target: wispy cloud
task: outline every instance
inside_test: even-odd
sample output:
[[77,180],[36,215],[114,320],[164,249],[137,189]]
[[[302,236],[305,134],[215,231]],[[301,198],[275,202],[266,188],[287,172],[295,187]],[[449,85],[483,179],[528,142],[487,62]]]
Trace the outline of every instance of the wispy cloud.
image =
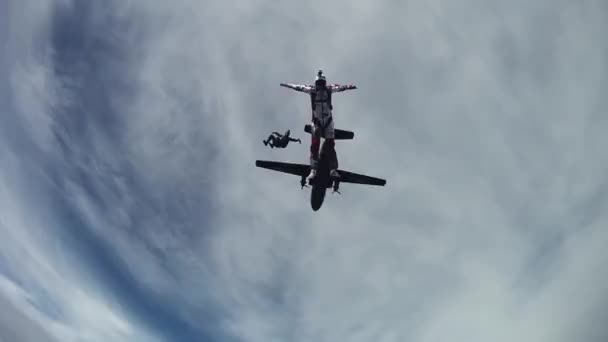
[[[57,340],[124,340],[365,341],[514,341],[603,341],[607,337],[601,321],[608,283],[601,271],[606,267],[606,159],[604,147],[608,48],[601,38],[607,29],[606,5],[601,1],[576,4],[563,1],[492,3],[479,1],[337,2],[200,2],[184,0],[169,4],[159,1],[50,3],[44,6],[28,2],[11,7],[4,70],[10,82],[0,95],[8,104],[2,127],[0,195],[2,245],[0,263],[1,297],[23,315],[1,316],[3,334],[16,316],[24,327],[35,324]],[[260,141],[274,129],[299,132],[309,115],[307,98],[278,87],[279,82],[308,82],[322,68],[332,81],[357,84],[360,89],[335,96],[336,127],[355,130],[356,139],[338,144],[341,168],[389,179],[386,189],[344,185],[342,196],[330,196],[321,212],[311,213],[298,179],[253,168],[255,158],[307,162],[307,144],[267,151]]]

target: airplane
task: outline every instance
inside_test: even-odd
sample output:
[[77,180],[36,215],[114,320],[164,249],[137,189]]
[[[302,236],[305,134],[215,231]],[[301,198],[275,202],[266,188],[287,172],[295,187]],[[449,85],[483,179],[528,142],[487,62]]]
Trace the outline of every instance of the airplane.
[[[333,188],[333,192],[339,192],[339,183],[348,183],[379,186],[384,186],[387,180],[349,172],[338,169],[340,175],[339,179],[332,179],[329,174],[329,166],[332,159],[337,157],[335,153],[331,153],[325,149],[325,142],[321,147],[320,155],[316,177],[307,185],[311,185],[311,191],[310,204],[313,211],[318,211],[321,207],[324,201],[327,189]],[[306,179],[310,171],[310,164],[305,164],[289,163],[274,161],[256,160],[256,167],[258,167],[289,174],[300,176],[301,178],[300,184],[302,188],[307,187]],[[355,133],[348,131],[335,129],[335,139],[343,140],[348,139],[353,139]],[[310,134],[312,130],[311,125],[306,125],[304,131]]]

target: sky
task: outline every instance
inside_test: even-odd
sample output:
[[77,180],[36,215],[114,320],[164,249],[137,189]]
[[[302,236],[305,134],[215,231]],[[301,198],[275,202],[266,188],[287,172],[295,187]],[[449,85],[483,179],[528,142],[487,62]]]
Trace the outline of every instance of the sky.
[[[304,1],[0,0],[0,300],[0,341],[281,341],[420,342],[451,341],[602,342],[608,340],[605,318],[608,313],[608,156],[605,152],[608,73],[608,3],[604,1],[511,1],[449,0]],[[355,131],[355,140],[336,142],[341,169],[388,179],[386,188],[341,184],[342,195],[329,195],[321,211],[311,212],[308,191],[299,189],[299,178],[254,167],[255,159],[307,163],[309,139],[302,129],[311,115],[307,96],[278,86],[280,82],[311,83],[320,68],[331,83],[354,84],[359,88],[333,96],[335,128]],[[261,142],[272,132],[289,130],[304,143],[271,150]]]

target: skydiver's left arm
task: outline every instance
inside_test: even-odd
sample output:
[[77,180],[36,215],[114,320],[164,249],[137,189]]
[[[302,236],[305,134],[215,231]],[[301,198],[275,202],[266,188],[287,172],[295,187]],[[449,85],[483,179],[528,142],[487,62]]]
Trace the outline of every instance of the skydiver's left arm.
[[284,87],[298,91],[307,93],[311,93],[312,89],[313,88],[309,85],[304,85],[285,83],[280,83],[280,86]]
[[342,92],[348,90],[357,89],[357,87],[356,86],[351,84],[347,85],[344,85],[334,84],[330,86],[332,93]]

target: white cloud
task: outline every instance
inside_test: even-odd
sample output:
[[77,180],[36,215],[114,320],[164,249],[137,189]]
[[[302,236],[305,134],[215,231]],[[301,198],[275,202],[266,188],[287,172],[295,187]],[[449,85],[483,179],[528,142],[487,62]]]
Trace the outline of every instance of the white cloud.
[[[601,61],[606,51],[597,47],[602,21],[600,10],[540,3],[533,6],[433,3],[425,6],[411,2],[401,8],[380,4],[356,15],[336,14],[325,19],[320,12],[338,13],[337,4],[326,4],[317,12],[298,9],[301,30],[294,21],[278,35],[267,35],[266,28],[289,18],[289,14],[272,17],[255,11],[237,16],[242,25],[238,34],[222,30],[219,21],[197,19],[197,7],[183,18],[184,26],[197,28],[203,37],[196,44],[186,44],[187,36],[168,28],[171,43],[185,47],[182,54],[205,59],[238,45],[240,53],[226,54],[212,70],[194,61],[186,77],[214,80],[205,90],[229,104],[220,116],[229,124],[218,138],[224,148],[222,174],[231,174],[221,183],[226,214],[213,245],[221,287],[226,288],[228,307],[235,306],[231,328],[244,338],[305,340],[431,340],[450,336],[460,340],[510,340],[555,340],[578,328],[555,324],[555,319],[574,322],[590,304],[606,295],[602,290],[575,304],[558,298],[600,279],[588,274],[573,282],[575,267],[548,277],[544,266],[561,270],[574,259],[584,264],[593,263],[593,257],[564,252],[558,241],[571,239],[588,230],[592,236],[579,242],[581,249],[599,235],[602,219],[581,206],[604,179],[595,170],[605,169],[605,157],[584,154],[583,144],[593,151],[602,144],[583,127],[593,125],[592,113],[605,104],[597,91],[606,80]],[[297,193],[297,180],[249,168],[254,159],[306,160],[305,147],[270,153],[263,151],[258,137],[282,125],[299,126],[307,116],[307,98],[275,88],[279,81],[307,81],[318,67],[325,69],[332,79],[359,84],[360,90],[336,98],[336,125],[356,130],[357,139],[339,144],[343,167],[389,178],[386,190],[344,187],[345,196],[329,199],[324,209],[313,216],[307,212],[306,196]],[[585,56],[589,57],[575,78],[568,66]],[[276,115],[262,117],[250,113],[275,107]],[[241,65],[242,84],[228,83]],[[554,305],[539,299],[554,291]],[[295,60],[286,59],[282,51],[288,50]],[[536,324],[530,324],[520,317],[533,317]],[[166,80],[174,80],[172,71],[166,71]],[[576,218],[587,216],[589,227]],[[221,113],[209,112],[212,121]]]
[[36,177],[38,172],[27,167],[11,152],[2,147],[2,154],[5,163],[0,173],[0,205],[3,209],[0,227],[3,238],[0,260],[5,264],[0,273],[0,295],[3,301],[9,301],[16,310],[12,319],[19,321],[18,317],[22,315],[36,324],[23,320],[20,325],[13,326],[16,334],[29,334],[29,326],[38,324],[48,335],[49,341],[52,337],[62,341],[78,341],[129,340],[135,339],[153,341],[152,337],[131,321],[119,303],[112,303],[112,296],[108,296],[89,276],[90,272],[82,271],[82,265],[74,259],[76,253],[64,249],[69,246],[64,236],[71,229],[83,229],[74,225],[62,233],[60,225],[69,225],[69,222],[60,222],[48,204],[51,199],[50,194],[42,191],[49,184],[41,180],[34,181],[38,189],[22,183],[24,181],[32,182]]
[[[144,287],[175,302],[175,310],[195,324],[208,325],[200,316],[216,315],[227,332],[248,341],[372,341],[501,340],[567,341],[584,332],[590,342],[606,338],[596,314],[602,314],[601,302],[607,294],[606,279],[597,271],[605,268],[604,176],[608,163],[603,152],[605,127],[606,45],[600,40],[606,28],[605,5],[601,2],[578,4],[545,1],[504,3],[431,1],[363,2],[204,3],[184,0],[176,3],[133,1],[109,11],[137,23],[115,38],[127,47],[128,78],[136,81],[134,100],[119,104],[125,131],[116,142],[101,134],[90,138],[76,159],[98,180],[94,187],[106,201],[100,206],[78,183],[67,190],[96,236],[110,244]],[[342,197],[330,196],[318,214],[308,210],[308,193],[299,191],[297,178],[255,169],[255,158],[306,162],[308,144],[290,146],[286,151],[266,150],[260,141],[274,129],[299,131],[309,116],[307,97],[278,87],[278,82],[309,82],[318,68],[325,70],[331,81],[357,84],[360,89],[335,96],[336,127],[355,130],[356,140],[337,143],[342,168],[389,179],[387,187],[379,189],[344,185]],[[130,325],[107,309],[99,329],[129,330]],[[128,167],[137,180],[137,187],[121,178]],[[19,238],[17,245],[30,243],[28,238]],[[34,140],[45,133],[31,131]]]
[[2,238],[0,253],[0,299],[3,303],[3,314],[0,318],[0,338],[12,341],[122,341],[139,340],[154,341],[154,337],[129,316],[128,311],[94,279],[89,278],[93,272],[85,269],[66,237],[81,227],[62,218],[57,200],[60,200],[59,185],[53,175],[61,170],[50,170],[62,162],[55,153],[57,149],[54,133],[52,110],[70,101],[62,91],[60,80],[55,77],[53,66],[53,51],[50,40],[50,32],[53,9],[68,3],[22,1],[8,6],[8,22],[2,35],[7,37],[5,50],[3,54],[2,75],[6,75],[8,87],[3,87],[2,142],[0,149],[0,231]]

